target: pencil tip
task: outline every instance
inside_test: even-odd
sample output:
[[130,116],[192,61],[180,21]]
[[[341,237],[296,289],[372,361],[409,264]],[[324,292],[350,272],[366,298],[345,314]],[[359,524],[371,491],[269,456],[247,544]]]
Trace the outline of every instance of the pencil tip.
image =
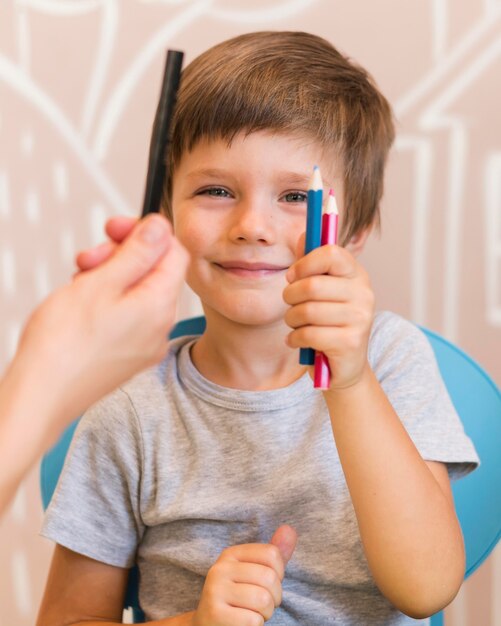
[[325,208],[324,207],[324,212],[330,214],[334,214],[338,215],[338,210],[336,201],[333,189],[330,189],[327,204]]
[[323,186],[322,181],[320,170],[320,168],[316,165],[314,168],[311,180],[308,189],[317,191],[321,191]]

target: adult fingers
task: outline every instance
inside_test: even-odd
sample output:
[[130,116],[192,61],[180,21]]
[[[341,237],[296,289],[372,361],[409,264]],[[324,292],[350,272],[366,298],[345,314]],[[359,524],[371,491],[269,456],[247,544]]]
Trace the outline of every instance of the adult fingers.
[[112,241],[107,241],[95,247],[83,251],[78,254],[76,258],[76,264],[80,271],[87,271],[93,269],[101,264],[112,256],[117,248],[117,244]]
[[130,234],[138,222],[138,218],[125,216],[116,216],[107,220],[105,227],[106,234],[115,242],[120,243]]
[[121,243],[132,231],[138,222],[137,218],[122,216],[117,216],[109,219],[106,223],[105,230],[106,234],[110,237],[111,241],[107,241],[92,248],[87,249],[79,253],[76,258],[76,263],[80,271],[86,271],[94,268],[101,264],[113,255],[117,248],[117,244]]
[[172,245],[173,239],[172,230],[168,221],[159,214],[148,215],[148,216],[139,222],[131,234],[119,247],[113,256],[99,268],[94,271],[99,271],[101,279],[114,291],[120,292],[130,287],[148,274],[166,253]]
[[153,295],[162,309],[167,304],[172,300],[177,298],[179,291],[184,280],[189,261],[189,255],[186,250],[174,236],[167,252],[152,269],[134,288],[129,290],[129,294],[130,298],[138,298],[141,302],[148,293]]

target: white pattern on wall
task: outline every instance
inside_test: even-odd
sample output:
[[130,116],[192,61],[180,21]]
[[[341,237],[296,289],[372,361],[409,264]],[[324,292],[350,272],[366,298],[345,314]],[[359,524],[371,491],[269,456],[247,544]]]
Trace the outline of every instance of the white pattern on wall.
[[[23,323],[30,311],[48,292],[71,278],[75,252],[103,240],[103,223],[113,214],[137,215],[141,205],[149,139],[166,47],[184,49],[188,62],[208,46],[240,33],[266,29],[309,30],[325,37],[368,68],[394,105],[399,133],[388,170],[381,239],[371,244],[363,257],[373,279],[380,307],[392,309],[453,339],[473,355],[501,383],[501,165],[499,112],[501,108],[501,2],[497,0],[407,0],[101,0],[5,0],[0,6],[0,367],[4,367],[15,351]],[[0,527],[0,624],[24,626],[33,625],[50,558],[50,545],[38,537],[41,515],[36,470],[24,481]],[[447,614],[447,626],[498,626],[501,622],[501,553],[500,548],[463,588]],[[177,306],[178,317],[200,314],[200,303],[187,286]]]

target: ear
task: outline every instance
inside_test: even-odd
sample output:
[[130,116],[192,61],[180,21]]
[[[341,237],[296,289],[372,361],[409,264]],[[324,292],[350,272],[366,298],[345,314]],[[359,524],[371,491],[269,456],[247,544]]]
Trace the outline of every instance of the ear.
[[356,257],[361,254],[365,246],[367,240],[372,231],[372,226],[370,226],[365,229],[354,235],[349,241],[345,247],[351,254]]

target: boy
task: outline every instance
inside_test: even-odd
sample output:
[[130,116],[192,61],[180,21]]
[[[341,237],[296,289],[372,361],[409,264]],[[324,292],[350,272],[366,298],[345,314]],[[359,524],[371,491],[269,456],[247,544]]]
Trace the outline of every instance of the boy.
[[[448,475],[464,475],[478,462],[442,385],[428,342],[416,328],[390,312],[374,315],[374,299],[368,276],[356,259],[378,218],[384,166],[394,133],[389,106],[366,73],[321,39],[305,33],[269,32],[245,35],[220,44],[199,57],[184,71],[175,118],[165,208],[178,239],[192,255],[186,279],[203,303],[208,328],[201,336],[176,339],[162,365],[137,377],[90,410],[82,422],[44,526],[44,534],[58,542],[38,625],[119,623],[128,568],[137,561],[140,571],[140,602],[149,622],[168,626],[326,625],[412,624],[451,602],[463,579],[464,557],[461,533],[453,505]],[[324,246],[302,257],[307,187],[314,163],[320,166],[326,186],[335,188],[341,215],[341,246]],[[331,387],[323,393],[313,389],[310,374],[298,362],[298,347],[311,347],[327,354],[332,373]]]

